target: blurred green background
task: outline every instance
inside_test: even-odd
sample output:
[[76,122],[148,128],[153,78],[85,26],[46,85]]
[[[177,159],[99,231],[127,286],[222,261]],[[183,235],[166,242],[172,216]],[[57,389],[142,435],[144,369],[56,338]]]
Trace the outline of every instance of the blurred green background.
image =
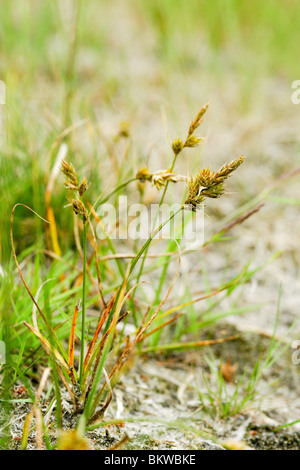
[[[1,151],[0,174],[1,182],[0,205],[1,262],[10,257],[8,238],[10,213],[14,203],[23,202],[45,216],[45,188],[59,148],[50,149],[63,130],[85,118],[87,122],[69,135],[69,157],[92,180],[91,197],[98,195],[108,183],[115,186],[116,180],[135,173],[137,167],[148,161],[155,170],[169,164],[170,154],[163,116],[166,116],[170,138],[184,134],[190,120],[205,102],[210,101],[209,122],[204,124],[204,132],[209,138],[201,156],[196,153],[182,164],[186,172],[203,162],[218,166],[229,158],[241,153],[250,154],[247,173],[240,197],[246,200],[285,169],[294,168],[299,160],[299,146],[296,139],[298,108],[291,103],[291,83],[299,78],[300,3],[296,0],[239,1],[235,0],[179,0],[125,1],[27,0],[17,1],[1,0],[0,30],[0,79],[6,83],[7,101],[5,108],[5,142]],[[19,250],[34,242],[40,231],[38,220],[32,223],[32,215],[20,209],[16,215],[16,239]],[[70,245],[66,232],[72,215],[59,209],[66,203],[64,187],[59,180],[53,193],[53,203],[63,244]],[[114,144],[123,120],[130,124],[131,145],[126,165],[122,166],[126,144]],[[113,174],[108,154],[113,147],[121,173]],[[272,152],[271,148],[278,136],[284,140],[285,149]],[[266,172],[256,172],[257,165],[263,165]],[[236,183],[236,189],[241,189],[241,183]],[[244,167],[240,175],[246,175]],[[250,187],[247,179],[253,180]]]

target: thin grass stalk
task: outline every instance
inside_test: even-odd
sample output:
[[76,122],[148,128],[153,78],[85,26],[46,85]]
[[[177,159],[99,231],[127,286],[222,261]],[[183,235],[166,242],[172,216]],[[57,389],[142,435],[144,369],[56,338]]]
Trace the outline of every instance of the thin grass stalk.
[[97,405],[93,401],[96,391],[96,387],[100,380],[104,365],[110,350],[112,339],[113,339],[114,331],[111,331],[108,335],[107,340],[104,346],[102,353],[93,383],[84,408],[84,413],[88,423],[90,418],[93,414]]
[[[179,139],[175,140],[172,144],[172,148],[174,156],[169,170],[171,174],[175,166],[178,155],[180,154],[185,147],[194,147],[198,145],[202,139],[193,136],[194,132],[199,126],[202,123],[203,119],[202,119],[207,110],[209,103],[201,108],[195,119],[191,122],[186,140],[184,143]],[[159,297],[161,293],[162,286],[166,275],[170,260],[168,258],[163,268],[158,287],[156,294],[155,303],[159,302]],[[153,227],[155,226],[160,209],[164,201],[167,190],[168,189],[169,181],[166,182],[155,218],[154,222]],[[148,247],[145,252],[139,272],[137,278],[138,283],[141,275],[143,271],[148,249]]]
[[[171,213],[170,217],[168,218],[155,230],[152,233],[133,260],[131,262],[129,269],[128,280],[130,276],[136,265],[143,254],[148,248],[150,244],[156,235],[161,231],[163,227],[173,219],[178,213],[182,211],[184,207],[180,206],[176,211]],[[138,322],[135,307],[132,312],[134,321],[136,328],[138,328]],[[113,309],[110,314],[106,324],[105,331],[106,332],[110,324],[112,317],[114,313]],[[132,299],[133,299],[135,290],[139,283],[137,282],[132,294]],[[116,304],[117,304],[119,296],[120,291],[119,290],[116,300]],[[133,300],[130,304],[134,306]],[[124,279],[125,282],[125,276]]]
[[123,303],[124,296],[129,274],[129,265],[122,285],[118,292],[116,299],[116,305],[114,309],[110,314],[110,320],[106,323],[107,328],[102,337],[100,345],[100,349],[97,356],[87,392],[87,395],[84,413],[88,422],[90,418],[94,413],[97,405],[97,395],[95,398],[97,383],[98,385],[105,362],[110,350],[117,322],[119,321],[127,315],[127,313],[119,318],[119,316]]
[[[152,228],[153,231],[154,229],[160,209],[164,201],[165,196],[168,188],[169,182],[170,181],[166,181],[166,184],[164,188],[162,196],[160,200],[158,209],[155,216],[154,222]],[[149,244],[146,248],[141,264],[137,277],[137,283],[139,283],[141,276],[143,272],[145,262],[147,257],[147,253],[149,248]],[[174,153],[174,155],[172,163],[170,169],[170,173],[173,171],[176,161],[178,154]],[[132,300],[133,316],[135,320],[136,317],[136,312],[134,303]],[[134,299],[135,292],[134,290],[132,298]],[[135,321],[135,325],[137,328],[137,321]]]
[[71,330],[69,340],[69,375],[71,380],[73,384],[73,386],[76,381],[76,379],[74,373],[74,357],[75,337],[75,331],[78,312],[80,308],[80,306],[81,300],[79,299],[76,304],[74,311],[72,322]]
[[49,223],[48,221],[44,219],[38,214],[29,207],[21,203],[17,203],[13,208],[11,214],[11,220],[10,233],[11,243],[13,254],[18,271],[22,281],[32,301],[36,307],[45,324],[50,331],[54,338],[63,355],[65,354],[64,350],[60,343],[57,339],[53,329],[50,325],[48,320],[40,308],[32,294],[23,276],[20,266],[18,262],[14,245],[13,232],[13,219],[15,210],[18,206],[22,206],[29,210],[33,213],[43,221]]
[[[116,251],[114,246],[108,234],[101,223],[101,219],[100,218],[96,212],[93,206],[87,201],[85,201],[89,209],[91,214],[93,215],[97,222],[101,224],[101,228],[105,234],[108,245],[111,251],[114,255],[116,255]],[[120,273],[123,278],[124,278],[125,275],[123,267],[119,259],[118,258],[114,258],[116,261],[117,266]]]
[[180,343],[181,342],[175,343],[163,344],[157,346],[143,348],[141,353],[145,353],[157,351],[180,350],[192,349],[202,347],[218,344],[237,339],[239,335],[233,335],[228,337],[215,339],[216,340],[205,340],[192,342]]
[[53,357],[51,359],[52,373],[55,389],[56,407],[55,405],[56,419],[56,424],[58,429],[62,429],[62,412],[61,399],[61,395],[59,381],[59,376],[56,363]]
[[[177,214],[183,210],[183,206],[180,206],[175,212],[171,212],[170,217],[163,222],[162,223],[157,229],[156,228],[142,247],[136,256],[132,261],[130,267],[129,275],[131,274],[140,258],[148,248],[150,244],[155,237],[162,229],[167,223],[171,222],[171,221]],[[137,283],[139,282],[137,278]]]
[[132,182],[137,181],[137,178],[135,177],[132,178],[123,183],[118,186],[103,199],[101,199],[103,193],[100,195],[94,204],[93,207],[94,210],[97,210],[98,207],[103,204],[109,200],[111,196],[112,196],[128,185]]
[[[178,268],[171,285],[168,290],[166,294],[155,311],[152,315],[150,319],[146,322],[148,311],[147,311],[145,316],[144,316],[142,325],[138,330],[135,337],[132,342],[127,344],[126,347],[119,358],[117,362],[113,368],[110,374],[111,380],[115,375],[116,373],[120,373],[121,369],[123,368],[125,364],[128,360],[134,349],[138,344],[143,336],[145,332],[154,321],[163,306],[167,300],[172,290],[179,275],[181,258],[179,258],[179,263]],[[98,394],[98,401],[100,398],[102,389]],[[97,400],[97,396],[95,400]]]
[[85,315],[86,293],[86,256],[87,234],[87,226],[88,225],[84,224],[83,229],[83,272],[82,295],[82,314],[81,337],[81,342],[80,365],[80,383],[82,387],[83,379],[83,368],[84,358],[85,336]]
[[116,291],[116,292],[111,299],[106,308],[103,312],[97,326],[93,337],[90,343],[84,362],[84,372],[88,364],[89,360],[94,348],[96,342],[104,322],[112,309],[114,305],[118,291]]
[[97,274],[98,286],[100,298],[102,305],[102,307],[106,308],[105,298],[104,300],[103,291],[101,277],[100,273],[99,262],[97,254],[97,243],[95,234],[91,220],[89,218],[89,223],[93,238],[93,245],[94,249],[95,259]]
[[148,337],[161,329],[177,320],[177,319],[183,315],[183,313],[179,313],[172,318],[166,321],[150,331],[141,337],[138,343],[142,341],[147,337]]

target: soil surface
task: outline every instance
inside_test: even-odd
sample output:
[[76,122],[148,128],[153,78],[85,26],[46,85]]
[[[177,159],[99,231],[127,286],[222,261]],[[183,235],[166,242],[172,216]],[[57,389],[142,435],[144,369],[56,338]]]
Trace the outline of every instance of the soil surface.
[[[300,423],[285,428],[277,429],[282,425],[296,420],[300,413],[299,382],[300,367],[292,363],[291,356],[293,352],[288,346],[274,365],[265,371],[261,379],[257,384],[253,398],[244,404],[238,412],[229,413],[226,417],[221,417],[217,397],[214,404],[204,408],[199,397],[199,391],[207,392],[203,377],[203,372],[212,390],[216,391],[216,385],[205,358],[209,350],[188,351],[184,353],[174,353],[169,357],[140,357],[135,365],[120,381],[114,389],[113,399],[105,415],[108,425],[86,433],[90,444],[95,449],[108,449],[118,444],[126,434],[129,439],[123,448],[128,450],[181,449],[199,450],[246,449],[300,449]],[[223,363],[223,377],[227,378],[226,387],[228,395],[233,394],[239,381],[247,369],[246,375],[247,379],[258,358],[264,358],[269,348],[271,339],[258,332],[244,332],[225,322],[219,332],[225,336],[235,334],[237,339],[213,347],[217,366]],[[17,403],[11,422],[12,424],[13,448],[19,448],[25,418],[31,407],[30,403]],[[64,428],[72,428],[75,422],[72,412],[72,406],[66,397],[62,402],[64,410]],[[36,448],[34,429],[29,436],[28,449]],[[238,393],[238,401],[245,397],[245,389],[250,381],[246,380]],[[119,420],[118,425],[109,425],[110,420]],[[49,403],[44,402],[43,412]]]

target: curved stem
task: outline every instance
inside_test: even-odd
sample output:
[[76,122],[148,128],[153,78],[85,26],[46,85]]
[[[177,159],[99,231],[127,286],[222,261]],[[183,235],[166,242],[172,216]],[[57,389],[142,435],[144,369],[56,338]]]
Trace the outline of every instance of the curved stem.
[[[164,200],[166,193],[168,187],[169,181],[167,181],[161,198],[160,200],[158,209],[156,213],[155,219],[153,224],[153,228],[155,227],[155,223],[156,223],[159,212]],[[144,251],[145,251],[145,253],[140,267],[137,278],[137,283],[139,283],[144,267],[145,262],[146,260],[148,249],[149,243],[148,245]],[[170,172],[172,172],[174,168],[178,154],[174,154],[174,157],[170,168]],[[134,302],[132,301],[133,316],[136,318],[136,314]],[[134,290],[132,297],[133,300],[135,293],[135,291]],[[134,325],[137,326],[137,325],[138,324]]]
[[167,219],[156,229],[153,232],[142,247],[136,256],[132,261],[130,266],[129,275],[131,274],[133,270],[143,253],[147,251],[151,242],[157,234],[161,231],[163,227],[173,219],[177,214],[183,210],[183,206],[180,206],[176,211],[171,213],[169,218]]
[[137,180],[137,178],[135,177],[128,180],[117,187],[103,199],[101,200],[102,193],[96,201],[93,206],[94,210],[96,210],[99,206],[103,204],[113,195],[125,187],[132,182]]

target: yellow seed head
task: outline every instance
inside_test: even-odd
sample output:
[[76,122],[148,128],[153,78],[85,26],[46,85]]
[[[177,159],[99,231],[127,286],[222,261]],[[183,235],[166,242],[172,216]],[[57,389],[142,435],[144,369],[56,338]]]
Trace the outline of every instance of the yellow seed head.
[[80,197],[82,197],[84,193],[85,193],[88,188],[88,183],[86,178],[84,178],[80,184],[78,190]]
[[85,224],[88,219],[88,213],[82,201],[73,199],[72,202],[72,207],[75,214],[81,216],[83,220],[83,221]]
[[191,123],[189,129],[188,134],[190,137],[199,126],[203,121],[202,118],[208,109],[209,103],[208,103],[204,106],[203,106],[199,112],[196,117]]
[[69,182],[70,183],[77,188],[78,186],[78,180],[77,176],[76,171],[72,164],[67,162],[63,160],[61,164],[61,170],[66,177]]
[[182,150],[184,145],[183,144],[182,140],[179,138],[177,139],[175,139],[172,144],[172,149],[175,155],[178,155]]

